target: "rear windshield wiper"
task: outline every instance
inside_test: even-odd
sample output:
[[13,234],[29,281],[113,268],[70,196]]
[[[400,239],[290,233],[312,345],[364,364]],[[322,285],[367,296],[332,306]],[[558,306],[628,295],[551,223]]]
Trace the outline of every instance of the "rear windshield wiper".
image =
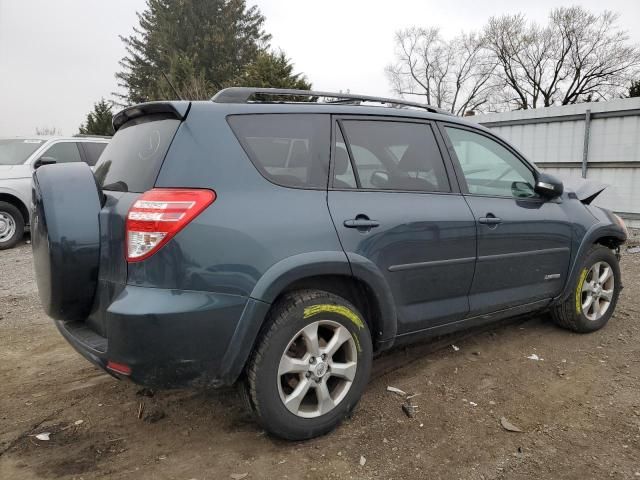
[[123,181],[119,181],[117,182],[111,183],[103,186],[102,189],[105,190],[113,191],[128,192],[128,184]]

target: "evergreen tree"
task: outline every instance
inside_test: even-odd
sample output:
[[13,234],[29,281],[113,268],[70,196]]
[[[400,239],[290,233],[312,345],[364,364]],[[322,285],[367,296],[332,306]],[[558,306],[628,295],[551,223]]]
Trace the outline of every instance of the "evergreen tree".
[[311,85],[301,73],[293,74],[293,65],[283,52],[275,53],[266,51],[262,51],[258,55],[255,61],[247,67],[243,73],[234,83],[240,86],[245,86],[269,88],[304,89],[306,90],[311,89]]
[[267,45],[270,38],[263,30],[264,18],[256,6],[247,8],[245,0],[147,0],[147,9],[138,15],[139,27],[134,29],[134,35],[122,38],[128,55],[119,62],[123,70],[115,75],[119,84],[126,92],[117,95],[125,105],[153,100],[175,98],[175,94],[163,76],[165,73],[181,97],[191,99],[207,98],[242,74],[246,66],[253,62]]
[[629,97],[640,97],[640,80],[637,80],[632,82],[631,86],[629,88]]
[[92,111],[87,114],[86,122],[79,127],[79,133],[87,135],[101,135],[110,136],[114,135],[114,131],[112,123],[113,116],[112,109],[112,105],[103,99],[96,103],[95,103]]

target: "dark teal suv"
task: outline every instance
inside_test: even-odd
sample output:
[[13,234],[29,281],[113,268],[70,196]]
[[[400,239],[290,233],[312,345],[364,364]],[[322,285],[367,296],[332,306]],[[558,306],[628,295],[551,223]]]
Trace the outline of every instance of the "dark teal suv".
[[527,312],[548,310],[559,325],[581,333],[598,330],[611,318],[622,286],[617,254],[627,235],[623,222],[611,212],[589,205],[598,192],[587,185],[567,192],[560,181],[541,172],[510,145],[485,128],[424,105],[375,97],[304,91],[234,88],[221,91],[211,101],[147,103],[130,107],[114,116],[116,133],[93,172],[82,164],[43,166],[33,174],[33,248],[40,298],[64,337],[87,359],[114,375],[149,387],[214,387],[238,382],[253,413],[268,432],[289,439],[305,439],[331,431],[355,407],[366,385],[374,354],[396,345]]

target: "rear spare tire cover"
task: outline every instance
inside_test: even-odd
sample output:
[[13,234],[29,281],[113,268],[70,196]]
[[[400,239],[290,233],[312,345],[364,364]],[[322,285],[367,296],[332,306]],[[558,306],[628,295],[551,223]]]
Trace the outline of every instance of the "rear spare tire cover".
[[33,174],[31,234],[36,279],[41,302],[47,314],[56,320],[82,320],[89,314],[97,287],[100,246],[99,216],[102,195],[89,166],[82,162],[39,167]]

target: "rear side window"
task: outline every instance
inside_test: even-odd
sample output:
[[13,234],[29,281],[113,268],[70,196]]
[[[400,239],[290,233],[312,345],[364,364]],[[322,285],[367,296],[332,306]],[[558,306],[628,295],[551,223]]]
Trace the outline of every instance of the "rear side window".
[[289,187],[323,189],[327,187],[330,144],[330,119],[328,115],[316,114],[267,114],[263,115],[234,115],[227,118],[234,133],[254,165],[264,177],[277,184]]
[[164,158],[180,123],[178,119],[168,119],[151,115],[130,121],[121,127],[116,133],[102,154],[96,166],[95,175],[102,189],[141,193],[153,188]]
[[358,187],[364,189],[436,192],[450,192],[450,186],[444,163],[433,132],[429,124],[383,121],[343,120],[341,124],[343,133],[348,145],[355,170]]
[[95,166],[100,156],[105,149],[108,143],[87,142],[83,142],[80,144],[84,151],[86,163],[91,166]]

